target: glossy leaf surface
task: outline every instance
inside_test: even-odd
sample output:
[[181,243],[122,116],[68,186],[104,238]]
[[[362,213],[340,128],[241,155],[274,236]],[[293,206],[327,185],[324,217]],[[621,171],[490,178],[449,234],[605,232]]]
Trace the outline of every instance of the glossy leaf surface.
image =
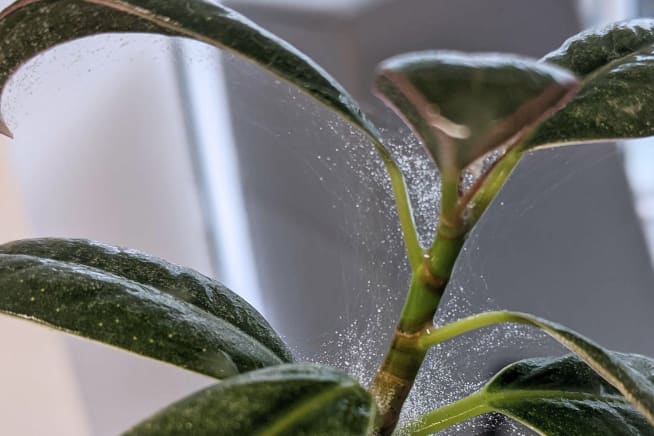
[[574,76],[565,70],[518,56],[498,54],[468,54],[446,51],[428,51],[397,56],[386,61],[380,65],[375,83],[376,93],[412,127],[436,162],[441,172],[456,176],[459,171],[486,153],[504,144],[520,132],[547,116],[575,91],[578,82]]
[[208,313],[232,324],[274,352],[287,363],[293,360],[289,349],[264,318],[249,304],[233,292],[217,281],[209,278],[192,269],[176,265],[157,257],[148,255],[136,250],[121,248],[98,242],[81,239],[39,238],[16,241],[0,245],[0,254],[22,254],[92,267],[137,283],[153,287],[176,298],[191,304]]
[[[181,1],[159,0],[18,0],[0,13],[0,91],[4,88],[9,77],[24,63],[39,53],[64,42],[100,33],[127,32],[155,33],[190,38],[227,50],[247,58],[296,86],[358,126],[373,138],[378,139],[378,133],[346,91],[318,65],[292,46],[231,9],[206,0],[187,0]],[[5,123],[0,123],[0,132],[11,135]]]
[[222,378],[258,368],[280,364],[291,360],[290,353],[265,321],[244,301],[221,285],[192,270],[176,266],[159,259],[138,253],[84,240],[39,239],[14,242],[0,246],[0,312],[41,323],[64,331],[121,348],[214,377]]
[[[494,410],[512,417],[543,434],[555,436],[594,435],[600,436],[639,435],[654,435],[654,428],[624,397],[577,356],[569,355],[563,357],[530,359],[515,363],[504,369],[491,380],[484,389],[487,395],[485,401]],[[613,359],[618,360],[651,383],[654,382],[654,360],[641,356],[616,353],[611,353]]]
[[260,370],[235,377],[192,395],[165,409],[128,432],[128,436],[165,435],[228,436],[261,435],[323,435],[364,436],[370,433],[374,415],[373,402],[369,394],[352,379],[332,369],[306,365],[286,365]]
[[543,58],[544,62],[564,67],[583,78],[581,89],[567,105],[539,127],[526,146],[531,147],[549,144],[642,137],[654,135],[654,19],[637,19],[626,22],[616,23],[597,29],[585,31],[565,41],[561,47]]

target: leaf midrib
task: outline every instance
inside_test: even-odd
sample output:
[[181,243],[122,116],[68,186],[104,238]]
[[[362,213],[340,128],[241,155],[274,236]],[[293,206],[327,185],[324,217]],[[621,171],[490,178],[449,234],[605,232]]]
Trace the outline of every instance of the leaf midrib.
[[265,423],[263,428],[255,433],[258,436],[275,436],[283,434],[287,430],[291,428],[313,411],[319,409],[325,404],[333,400],[346,391],[354,387],[348,384],[335,386],[324,390],[319,394],[307,401],[301,399],[285,412],[271,422]]
[[497,408],[494,402],[503,403],[518,403],[526,400],[555,398],[574,401],[592,400],[595,401],[605,401],[609,399],[614,402],[619,402],[627,405],[631,405],[622,395],[616,394],[600,394],[584,392],[560,390],[524,389],[513,389],[509,390],[495,392],[486,390],[486,403],[494,408]]

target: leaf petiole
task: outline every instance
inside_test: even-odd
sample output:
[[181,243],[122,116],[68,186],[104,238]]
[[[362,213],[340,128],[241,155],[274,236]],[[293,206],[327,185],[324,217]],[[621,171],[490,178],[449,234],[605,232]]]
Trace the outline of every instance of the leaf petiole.
[[468,231],[474,226],[500,190],[525,152],[524,148],[519,144],[513,147],[497,161],[481,181],[480,186],[471,188],[469,199],[464,197],[463,201],[459,205],[460,212],[462,215],[467,207],[469,210],[466,220],[466,230]]
[[477,329],[500,323],[524,323],[537,326],[522,314],[508,311],[497,311],[495,312],[488,312],[475,315],[458,320],[440,327],[432,327],[425,329],[417,340],[417,348],[423,350],[427,350],[431,347],[455,337]]
[[427,436],[480,415],[494,411],[486,399],[487,394],[484,389],[454,402],[443,406],[433,411],[423,415],[405,427],[406,432],[413,436]]
[[378,138],[372,134],[368,134],[381,158],[390,179],[394,199],[404,242],[406,247],[407,255],[410,265],[412,271],[415,272],[421,264],[423,256],[423,249],[419,242],[413,214],[404,176],[402,172],[388,150]]

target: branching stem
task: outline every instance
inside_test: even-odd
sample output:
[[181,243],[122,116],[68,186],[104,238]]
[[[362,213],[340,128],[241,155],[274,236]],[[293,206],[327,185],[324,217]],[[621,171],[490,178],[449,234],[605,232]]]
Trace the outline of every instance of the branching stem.
[[455,209],[458,193],[458,181],[442,180],[442,203],[440,220],[434,242],[428,252],[421,256],[421,261],[413,271],[409,292],[390,348],[372,383],[370,390],[377,402],[380,421],[377,430],[380,435],[390,435],[396,426],[402,406],[412,387],[416,376],[424,360],[426,349],[422,349],[411,338],[418,338],[421,331],[433,325],[433,318],[451,274],[456,259],[462,247],[464,239],[461,220],[451,214]]
[[[496,323],[491,317],[465,320],[437,329],[433,329],[433,318],[436,312],[467,234],[488,206],[504,183],[522,155],[522,151],[516,147],[501,158],[471,195],[461,198],[459,191],[459,174],[441,174],[441,202],[439,222],[433,244],[425,253],[419,244],[410,203],[402,173],[388,152],[380,143],[376,143],[390,177],[397,205],[399,218],[412,272],[410,287],[391,346],[373,380],[370,390],[377,403],[379,420],[376,431],[381,436],[390,435],[396,426],[403,404],[412,388],[416,376],[431,345],[476,327]],[[464,222],[464,213],[470,204],[470,215]]]

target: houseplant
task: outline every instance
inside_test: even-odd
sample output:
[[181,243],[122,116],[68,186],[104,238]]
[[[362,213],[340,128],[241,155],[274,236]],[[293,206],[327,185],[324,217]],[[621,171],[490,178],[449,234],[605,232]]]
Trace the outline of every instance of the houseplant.
[[[400,410],[429,348],[466,332],[497,323],[523,323],[542,329],[575,353],[569,356],[518,361],[499,372],[481,391],[401,425],[399,431],[426,435],[485,412],[498,411],[544,434],[654,434],[654,361],[646,357],[610,352],[560,325],[525,314],[500,311],[483,313],[436,328],[432,320],[467,235],[484,212],[522,155],[533,148],[556,144],[651,135],[652,98],[650,57],[654,38],[654,20],[638,20],[580,34],[540,61],[510,55],[428,52],[400,55],[381,64],[374,91],[412,127],[437,165],[441,180],[440,218],[432,246],[419,246],[403,175],[374,127],[340,85],[303,54],[233,11],[203,0],[19,0],[0,13],[0,82],[3,86],[18,67],[35,55],[58,44],[85,36],[110,32],[145,32],[192,38],[231,51],[249,59],[296,86],[362,130],[383,159],[390,178],[412,275],[407,298],[392,344],[368,391],[348,376],[328,368],[294,362],[288,348],[258,313],[224,286],[197,273],[133,251],[82,240],[43,239],[18,241],[0,246],[0,311],[183,367],[225,381],[180,401],[131,430],[129,434],[390,434],[396,426]],[[461,173],[492,151],[496,158],[468,190],[461,186]],[[2,133],[11,134],[2,122]]]

